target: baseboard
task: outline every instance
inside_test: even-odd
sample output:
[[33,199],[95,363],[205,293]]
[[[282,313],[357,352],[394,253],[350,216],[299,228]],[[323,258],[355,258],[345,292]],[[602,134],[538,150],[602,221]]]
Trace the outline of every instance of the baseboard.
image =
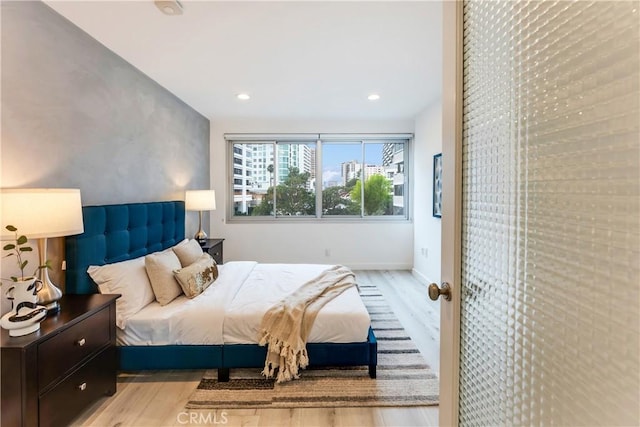
[[412,270],[412,264],[397,263],[350,263],[344,265],[353,270]]
[[431,280],[423,274],[414,268],[412,268],[411,271],[413,276],[422,283],[427,285],[431,283],[435,283],[435,282]]

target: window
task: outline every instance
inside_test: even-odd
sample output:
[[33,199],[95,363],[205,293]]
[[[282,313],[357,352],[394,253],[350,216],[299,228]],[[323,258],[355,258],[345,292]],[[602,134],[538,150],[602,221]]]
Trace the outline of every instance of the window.
[[224,135],[232,146],[232,161],[234,175],[243,175],[239,166],[244,166],[244,176],[253,178],[249,180],[232,178],[232,217],[261,218],[361,218],[408,218],[406,194],[404,190],[409,180],[404,168],[410,135],[387,137],[383,135],[370,135],[354,137],[335,135],[279,135],[272,138],[267,134],[255,139],[252,135]]

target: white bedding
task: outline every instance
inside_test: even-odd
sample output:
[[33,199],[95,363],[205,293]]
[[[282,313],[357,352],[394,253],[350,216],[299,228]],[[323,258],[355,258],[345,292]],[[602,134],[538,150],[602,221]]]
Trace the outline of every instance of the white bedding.
[[[125,330],[117,329],[117,341],[119,345],[147,345],[244,344],[257,343],[258,328],[263,315],[274,304],[289,294],[298,286],[315,277],[330,266],[305,264],[259,264],[255,262],[230,262],[219,266],[220,275],[216,281],[200,295],[193,299],[187,299],[184,294],[165,306],[153,302],[128,319]],[[308,342],[325,342],[342,343],[366,341],[370,322],[369,315],[356,289],[351,288],[327,304],[319,313],[310,333]]]

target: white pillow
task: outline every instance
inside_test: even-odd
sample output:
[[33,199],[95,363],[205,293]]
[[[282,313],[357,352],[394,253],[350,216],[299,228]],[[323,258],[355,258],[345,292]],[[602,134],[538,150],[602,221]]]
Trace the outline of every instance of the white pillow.
[[145,257],[140,257],[131,260],[100,266],[90,266],[87,271],[90,276],[97,284],[101,293],[106,294],[121,294],[121,297],[116,300],[116,324],[119,328],[125,329],[127,319],[140,311],[145,306],[154,301],[155,297],[145,267]]
[[168,249],[161,252],[150,254],[145,257],[145,265],[155,298],[162,306],[167,304],[182,294],[182,289],[174,276],[173,271],[181,268],[181,264],[178,258],[172,250]]
[[202,248],[198,242],[194,239],[190,239],[187,243],[183,244],[183,243],[177,245],[172,248],[176,255],[180,261],[182,268],[186,267],[192,264],[198,260],[202,256],[203,252]]

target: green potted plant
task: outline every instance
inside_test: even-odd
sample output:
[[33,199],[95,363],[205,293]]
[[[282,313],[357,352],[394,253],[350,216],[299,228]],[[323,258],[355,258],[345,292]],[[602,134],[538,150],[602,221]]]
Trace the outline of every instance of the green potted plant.
[[[14,233],[15,237],[12,243],[4,245],[3,250],[9,252],[3,257],[15,257],[17,266],[20,270],[20,276],[11,276],[10,280],[15,284],[7,290],[7,295],[9,299],[19,302],[25,300],[35,303],[37,299],[37,293],[39,289],[36,283],[37,278],[36,275],[38,271],[44,268],[51,268],[50,262],[47,260],[44,265],[37,266],[32,275],[25,277],[25,270],[29,261],[23,258],[24,253],[33,251],[32,247],[28,244],[28,240],[26,236],[18,234],[18,229],[12,225],[7,225],[5,228],[9,231]],[[1,279],[5,281],[10,279]]]
[[3,246],[3,250],[8,252],[4,257],[15,257],[17,265],[20,270],[20,276],[11,276],[12,284],[6,292],[7,299],[11,301],[12,309],[0,318],[0,327],[8,330],[11,337],[22,336],[39,330],[41,320],[47,315],[47,309],[43,306],[37,304],[38,292],[42,287],[42,282],[37,279],[36,274],[40,269],[50,268],[50,264],[47,260],[44,265],[37,266],[32,276],[25,277],[25,269],[30,262],[22,257],[24,253],[33,251],[26,236],[18,234],[17,227],[8,224],[5,228],[9,231],[14,233],[15,237],[13,243],[9,243]]

